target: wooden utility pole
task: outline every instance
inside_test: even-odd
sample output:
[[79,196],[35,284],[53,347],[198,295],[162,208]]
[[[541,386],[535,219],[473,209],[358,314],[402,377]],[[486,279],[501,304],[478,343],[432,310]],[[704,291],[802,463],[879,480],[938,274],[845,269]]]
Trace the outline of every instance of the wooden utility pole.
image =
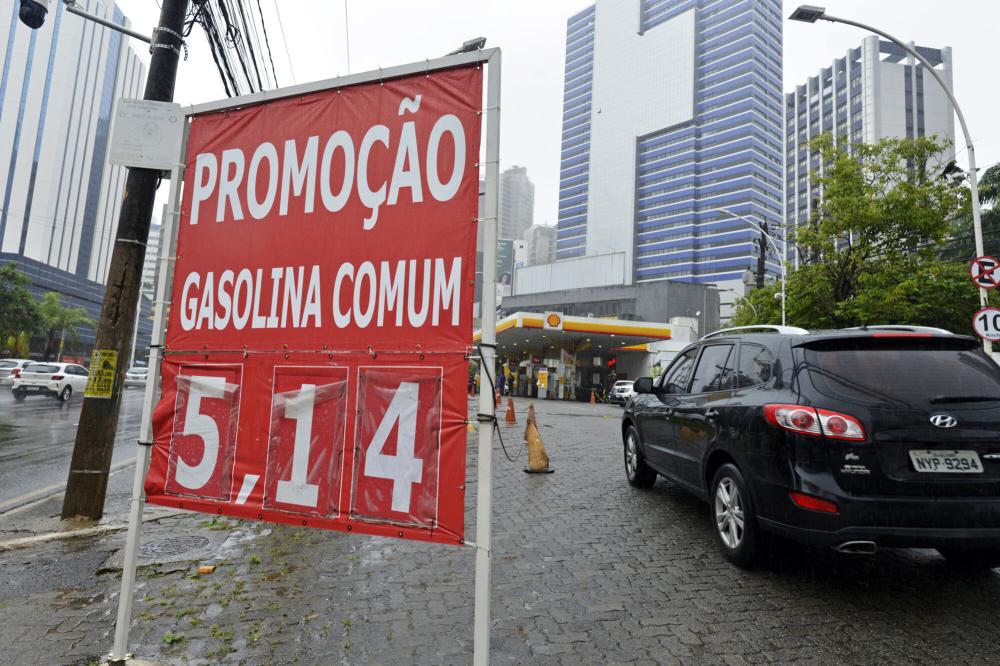
[[[116,351],[117,359],[110,398],[85,397],[80,417],[62,511],[62,519],[79,518],[98,520],[103,512],[124,379],[133,333],[133,328],[141,287],[142,270],[155,196],[162,171],[131,167],[128,172],[94,350]],[[188,0],[162,0],[160,20],[152,38],[151,59],[143,100],[170,102],[173,96]]]

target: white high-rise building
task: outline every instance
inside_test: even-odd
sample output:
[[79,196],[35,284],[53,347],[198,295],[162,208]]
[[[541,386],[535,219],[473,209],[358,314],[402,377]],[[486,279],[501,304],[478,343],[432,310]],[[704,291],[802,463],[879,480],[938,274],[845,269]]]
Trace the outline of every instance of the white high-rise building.
[[527,245],[527,266],[551,263],[555,260],[556,246],[556,227],[543,225],[533,225],[523,234]]
[[[35,31],[18,21],[19,0],[0,0],[0,165],[0,257],[16,261],[31,260],[65,272],[80,280],[103,284],[109,267],[126,173],[125,168],[108,165],[106,160],[115,103],[119,97],[141,97],[146,68],[123,34],[66,12],[63,1],[51,1],[45,24]],[[88,0],[77,3],[82,9],[119,24],[129,24],[115,3]]]
[[[46,292],[57,292],[64,305],[83,307],[95,320],[100,315],[126,177],[126,168],[109,165],[106,160],[117,98],[142,96],[146,68],[123,34],[67,12],[63,0],[50,0],[45,23],[35,31],[18,21],[19,0],[0,0],[0,260],[0,264],[14,263],[30,279],[29,290],[39,297]],[[128,21],[113,1],[77,0],[79,8],[127,27]],[[138,348],[147,346],[151,330],[148,301],[140,302]],[[68,354],[86,356],[95,336],[86,328]],[[40,342],[34,342],[33,349],[37,355]]]
[[[819,158],[809,153],[809,142],[822,134],[831,134],[839,143],[875,143],[886,138],[935,136],[952,144],[942,159],[951,159],[954,154],[955,125],[953,108],[942,88],[919,62],[894,43],[870,35],[858,48],[853,49],[785,96],[786,150],[786,218],[789,231],[809,220],[820,189],[810,175],[821,170]],[[939,49],[911,45],[934,66],[950,87],[952,83],[952,56],[950,46]],[[789,261],[798,262],[797,254],[789,250]]]
[[[142,294],[152,302],[154,299],[159,266],[157,262],[161,235],[161,226],[154,217],[150,227],[149,234],[147,241],[142,277]],[[166,210],[166,204],[163,209]]]
[[502,173],[500,180],[498,232],[498,238],[510,240],[520,240],[525,232],[533,223],[534,199],[534,185],[528,177],[526,167],[513,166]]

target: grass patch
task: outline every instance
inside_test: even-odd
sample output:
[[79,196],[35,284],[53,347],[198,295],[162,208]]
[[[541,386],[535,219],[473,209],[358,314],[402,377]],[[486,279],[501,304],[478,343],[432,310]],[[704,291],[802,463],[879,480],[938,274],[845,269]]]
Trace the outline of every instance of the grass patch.
[[161,637],[162,642],[168,645],[173,645],[187,640],[183,634],[176,634],[169,631]]
[[224,629],[215,624],[211,629],[209,633],[211,637],[224,642],[230,642],[234,639],[235,635],[234,631],[229,629]]
[[196,523],[198,527],[214,531],[229,530],[234,526],[230,522],[222,518],[213,517],[211,520],[203,521]]

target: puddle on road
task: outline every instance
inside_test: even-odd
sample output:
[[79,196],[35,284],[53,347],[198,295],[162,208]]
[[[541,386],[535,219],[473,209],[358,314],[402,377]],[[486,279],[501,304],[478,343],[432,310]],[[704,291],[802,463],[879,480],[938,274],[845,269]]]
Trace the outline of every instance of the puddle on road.
[[374,566],[382,564],[385,560],[393,554],[396,549],[389,543],[382,540],[368,540],[360,546],[359,551],[360,564],[365,565]]
[[246,544],[256,539],[265,537],[271,534],[271,529],[259,525],[246,528],[237,528],[232,531],[227,539],[221,546],[216,554],[216,559],[229,559],[242,554],[245,549]]

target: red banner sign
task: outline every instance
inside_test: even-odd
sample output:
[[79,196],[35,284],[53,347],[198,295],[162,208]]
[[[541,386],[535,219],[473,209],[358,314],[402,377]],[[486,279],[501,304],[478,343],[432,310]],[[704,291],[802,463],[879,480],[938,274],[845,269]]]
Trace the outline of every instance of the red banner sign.
[[154,414],[154,449],[146,487],[149,502],[197,511],[324,528],[459,544],[464,536],[467,353],[472,327],[482,83],[479,67],[461,68],[326,91],[194,117],[191,124],[163,371],[163,394]]

